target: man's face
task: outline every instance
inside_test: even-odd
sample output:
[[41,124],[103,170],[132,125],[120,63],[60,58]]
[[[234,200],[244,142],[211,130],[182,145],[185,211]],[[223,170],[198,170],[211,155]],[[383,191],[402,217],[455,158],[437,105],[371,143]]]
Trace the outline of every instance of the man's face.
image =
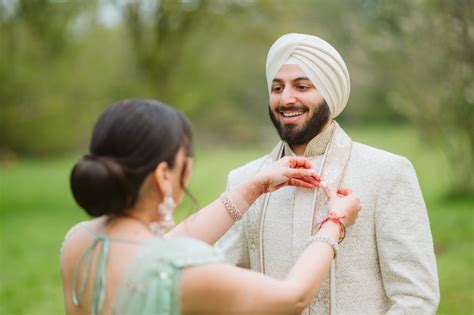
[[273,80],[271,90],[269,111],[270,117],[278,132],[281,139],[291,145],[298,145],[307,143],[318,134],[326,125],[330,119],[330,110],[326,102],[309,79],[298,65],[291,64],[287,64],[282,66]]

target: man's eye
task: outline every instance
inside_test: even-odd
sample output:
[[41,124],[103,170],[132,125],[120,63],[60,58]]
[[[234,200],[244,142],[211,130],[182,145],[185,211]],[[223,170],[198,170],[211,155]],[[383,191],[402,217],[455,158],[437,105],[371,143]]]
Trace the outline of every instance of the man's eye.
[[309,89],[309,86],[303,85],[299,85],[298,84],[297,89],[301,91],[305,91]]
[[278,86],[274,86],[273,88],[272,86],[272,92],[279,93],[283,90],[282,87]]

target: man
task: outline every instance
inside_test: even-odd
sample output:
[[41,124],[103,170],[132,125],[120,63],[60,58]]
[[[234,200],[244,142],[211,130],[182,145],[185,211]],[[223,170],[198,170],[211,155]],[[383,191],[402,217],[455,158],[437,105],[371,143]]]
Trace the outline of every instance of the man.
[[[334,188],[349,187],[360,196],[362,208],[359,218],[355,225],[347,230],[346,238],[342,243],[329,277],[305,314],[435,314],[439,300],[439,287],[431,233],[426,209],[413,166],[407,159],[353,141],[333,119],[339,115],[348,101],[350,90],[349,73],[341,56],[329,43],[315,36],[300,34],[286,34],[278,39],[271,47],[267,56],[266,71],[270,102],[269,113],[282,141],[267,155],[232,171],[228,178],[228,187],[232,187],[284,155],[301,155],[307,157],[322,179]],[[284,278],[304,248],[309,237],[316,232],[318,223],[328,215],[323,191],[309,191],[298,188],[288,187],[260,198],[247,213],[218,243],[229,260],[237,265],[259,271],[277,278]]]

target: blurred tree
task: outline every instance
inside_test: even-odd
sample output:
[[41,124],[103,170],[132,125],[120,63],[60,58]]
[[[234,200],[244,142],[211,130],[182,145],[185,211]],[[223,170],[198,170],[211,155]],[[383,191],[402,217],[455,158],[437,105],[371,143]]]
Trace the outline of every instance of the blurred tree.
[[[192,57],[195,64],[199,64],[195,57],[201,52],[197,51],[189,51],[189,43],[196,36],[205,44],[200,47],[208,53],[213,42],[212,36],[218,37],[229,31],[236,30],[242,31],[242,20],[250,24],[255,15],[262,19],[270,19],[275,16],[277,12],[283,12],[282,2],[276,3],[262,0],[252,1],[229,0],[225,1],[195,0],[188,1],[163,0],[159,1],[141,1],[128,2],[122,9],[137,64],[150,84],[155,88],[160,100],[168,101],[173,98],[172,91],[172,80],[184,59],[188,56]],[[269,28],[262,28],[241,34],[251,40],[257,38],[261,39],[269,32]]]
[[272,42],[285,26],[277,17],[286,17],[295,7],[282,1],[268,1],[264,0],[246,1],[233,0],[211,1],[206,0],[180,1],[157,1],[129,2],[122,9],[125,23],[134,54],[134,59],[147,82],[155,91],[155,97],[178,107],[190,116],[202,138],[212,141],[222,142],[230,140],[242,143],[254,143],[260,138],[259,121],[266,118],[267,98],[264,77],[264,61],[268,43]]
[[369,49],[372,61],[380,67],[373,70],[377,80],[384,83],[387,88],[384,94],[385,100],[414,123],[426,140],[440,146],[451,164],[451,173],[452,193],[474,195],[474,23],[473,4],[471,0],[402,1],[364,0],[359,2],[358,11],[369,21],[369,39],[372,45]]
[[197,23],[203,18],[209,14],[209,5],[207,0],[189,1],[161,0],[163,1],[135,1],[126,3],[124,10],[125,21],[130,34],[132,45],[136,60],[141,70],[152,86],[156,89],[160,99],[164,101],[169,101],[170,87],[170,76],[179,65],[187,39],[192,33]]
[[[79,1],[69,1],[66,5],[59,6],[52,1],[42,0],[19,0],[17,1],[0,1],[0,135],[0,149],[26,153],[31,153],[31,143],[40,143],[33,138],[39,135],[35,133],[35,120],[37,116],[43,117],[51,108],[41,99],[45,92],[45,78],[52,65],[67,54],[70,41],[69,33],[71,21],[79,14]],[[51,82],[59,78],[50,78]],[[54,115],[53,111],[48,113]]]
[[472,3],[467,0],[444,1],[404,0],[393,2],[378,0],[337,1],[231,0],[153,0],[135,1],[107,0],[94,1],[20,0],[0,0],[0,153],[6,150],[25,154],[47,154],[66,151],[85,145],[91,127],[99,112],[114,100],[129,97],[149,97],[166,101],[187,113],[195,124],[199,139],[213,143],[255,144],[259,141],[274,141],[275,133],[267,117],[268,98],[265,81],[265,57],[270,44],[280,35],[290,32],[311,33],[325,38],[339,50],[348,64],[352,80],[351,102],[340,119],[359,122],[400,121],[401,114],[414,122],[426,139],[443,147],[452,165],[453,190],[472,192],[473,182],[473,86],[473,30]]

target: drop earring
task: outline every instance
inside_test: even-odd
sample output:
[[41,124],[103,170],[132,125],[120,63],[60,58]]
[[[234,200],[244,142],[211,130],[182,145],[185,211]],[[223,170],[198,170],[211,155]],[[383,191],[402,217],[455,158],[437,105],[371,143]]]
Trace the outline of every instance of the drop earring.
[[159,214],[162,215],[162,219],[160,222],[160,226],[164,229],[170,228],[174,226],[175,222],[173,217],[173,213],[175,209],[176,205],[172,196],[172,190],[170,186],[167,186],[167,187],[163,201],[159,204],[158,209]]

